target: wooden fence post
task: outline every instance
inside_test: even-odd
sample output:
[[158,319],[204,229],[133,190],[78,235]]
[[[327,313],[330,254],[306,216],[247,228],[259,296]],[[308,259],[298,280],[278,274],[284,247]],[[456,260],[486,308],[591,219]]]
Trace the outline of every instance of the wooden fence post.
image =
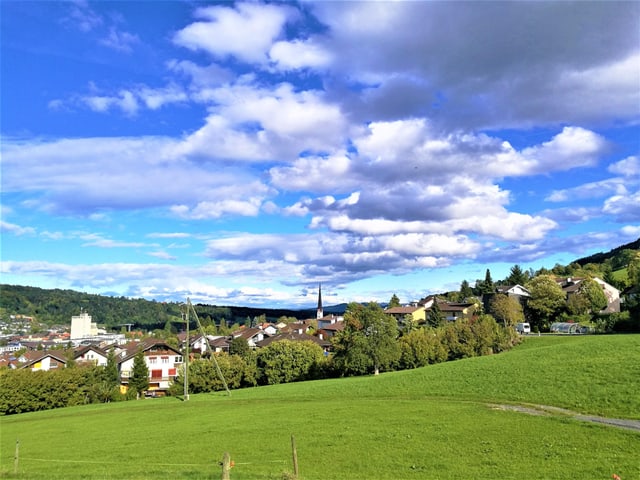
[[231,466],[230,455],[228,452],[225,452],[223,456],[222,467],[222,473],[221,480],[230,480],[230,470]]
[[292,455],[293,459],[294,477],[296,479],[298,479],[299,474],[298,465],[297,450],[294,435],[291,435]]
[[19,467],[19,439],[17,439],[16,442],[15,452],[14,459],[14,474],[16,474],[17,475]]

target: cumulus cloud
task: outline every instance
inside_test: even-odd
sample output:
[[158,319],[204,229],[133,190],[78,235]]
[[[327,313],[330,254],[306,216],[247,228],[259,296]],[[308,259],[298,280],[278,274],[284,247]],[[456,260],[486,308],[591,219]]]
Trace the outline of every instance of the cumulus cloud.
[[217,6],[203,7],[196,10],[195,16],[203,20],[195,22],[176,32],[173,39],[175,43],[193,50],[203,50],[214,56],[223,58],[232,55],[246,62],[263,63],[267,61],[267,55],[273,43],[279,36],[289,16],[293,14],[293,10],[286,6],[274,5],[263,5],[255,3],[240,3],[234,8],[229,8],[225,6]]
[[[581,4],[579,8],[570,3],[539,3],[503,4],[439,2],[356,2],[352,3],[318,2],[311,5],[313,11],[330,31],[325,40],[328,49],[336,53],[332,66],[334,71],[347,70],[350,74],[347,80],[368,86],[366,104],[355,91],[350,102],[353,113],[360,118],[386,118],[392,112],[396,118],[429,115],[442,124],[496,128],[565,123],[578,124],[607,117],[611,120],[636,117],[640,92],[637,87],[638,58],[637,25],[640,6],[626,2]],[[391,83],[403,79],[420,78],[409,90],[389,88]],[[375,96],[373,89],[386,94]],[[336,94],[344,95],[345,90],[339,89]],[[398,111],[399,103],[405,108]]]
[[322,47],[310,41],[305,41],[296,40],[292,41],[281,41],[274,43],[269,52],[269,59],[276,65],[278,69],[285,70],[294,70],[308,68],[321,68],[327,66],[331,60],[331,53],[327,51]]

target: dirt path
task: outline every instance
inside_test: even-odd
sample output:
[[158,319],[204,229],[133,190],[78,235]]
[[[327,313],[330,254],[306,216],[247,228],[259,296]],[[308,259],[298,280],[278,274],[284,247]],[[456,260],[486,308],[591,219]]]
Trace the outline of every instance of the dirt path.
[[522,405],[489,404],[490,408],[502,410],[509,410],[532,415],[545,415],[566,416],[580,421],[605,424],[619,428],[628,429],[640,432],[640,420],[621,419],[617,419],[583,414],[560,408],[551,406],[526,404]]

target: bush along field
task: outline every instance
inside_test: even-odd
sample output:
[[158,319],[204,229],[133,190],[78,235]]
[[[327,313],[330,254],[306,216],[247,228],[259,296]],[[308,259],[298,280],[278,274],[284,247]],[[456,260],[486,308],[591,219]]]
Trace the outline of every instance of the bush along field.
[[[378,375],[296,382],[223,392],[194,394],[185,402],[175,397],[82,406],[0,417],[0,473],[3,478],[38,479],[221,479],[221,461],[227,451],[234,466],[229,473],[230,479],[273,479],[294,478],[291,437],[295,437],[299,479],[576,479],[640,479],[640,413],[640,335],[612,335],[608,336],[531,337],[515,348],[502,354],[470,358]],[[621,420],[618,426],[601,422],[613,419]]]

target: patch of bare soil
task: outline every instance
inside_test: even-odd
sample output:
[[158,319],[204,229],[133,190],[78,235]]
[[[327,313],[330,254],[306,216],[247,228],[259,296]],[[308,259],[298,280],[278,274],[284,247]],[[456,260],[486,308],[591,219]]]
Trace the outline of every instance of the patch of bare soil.
[[489,404],[490,408],[501,410],[507,410],[514,411],[531,415],[545,415],[566,416],[580,421],[603,424],[619,428],[628,429],[640,432],[640,420],[620,419],[611,418],[591,415],[587,415],[561,408],[544,405],[518,404]]

